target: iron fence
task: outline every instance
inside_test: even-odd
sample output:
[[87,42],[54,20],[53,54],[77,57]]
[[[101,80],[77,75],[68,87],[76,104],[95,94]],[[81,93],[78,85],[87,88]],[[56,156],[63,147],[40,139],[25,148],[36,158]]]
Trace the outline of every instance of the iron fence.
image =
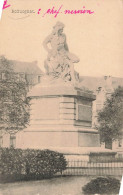
[[78,160],[68,160],[67,163],[67,168],[62,173],[62,175],[76,175],[80,176],[84,175],[91,176],[97,175],[95,176],[105,176],[109,175],[119,176],[123,174],[123,159],[117,160],[119,159],[115,159],[115,161],[103,162],[90,162]]

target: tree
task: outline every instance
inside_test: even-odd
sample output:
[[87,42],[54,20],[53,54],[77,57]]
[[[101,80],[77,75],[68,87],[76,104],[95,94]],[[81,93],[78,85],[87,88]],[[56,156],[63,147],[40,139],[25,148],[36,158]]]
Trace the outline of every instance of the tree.
[[112,94],[109,99],[108,97],[105,103],[102,111],[98,113],[98,127],[100,134],[101,142],[107,142],[107,143],[111,142],[120,138],[122,133],[123,127],[123,87],[119,86]]
[[26,97],[27,91],[27,85],[26,80],[22,79],[18,79],[18,74],[15,73],[13,69],[13,64],[3,56],[1,56],[0,59],[0,73],[1,77],[0,82],[0,129],[1,131],[4,130],[4,132],[7,132],[11,134],[15,134],[17,131],[21,130],[26,127],[27,124],[28,126],[29,118],[29,113],[28,111],[29,107],[29,103]]

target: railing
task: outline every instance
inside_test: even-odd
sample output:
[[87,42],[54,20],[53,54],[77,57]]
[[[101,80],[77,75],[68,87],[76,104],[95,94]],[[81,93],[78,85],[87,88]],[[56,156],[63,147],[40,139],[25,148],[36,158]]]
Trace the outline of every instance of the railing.
[[100,176],[111,175],[119,176],[123,174],[123,159],[115,159],[115,161],[103,162],[105,161],[101,162],[86,162],[78,160],[76,161],[74,160],[73,162],[72,160],[68,161],[67,162],[67,169],[62,172],[62,175],[79,175],[77,176],[85,175],[92,176],[96,175]]

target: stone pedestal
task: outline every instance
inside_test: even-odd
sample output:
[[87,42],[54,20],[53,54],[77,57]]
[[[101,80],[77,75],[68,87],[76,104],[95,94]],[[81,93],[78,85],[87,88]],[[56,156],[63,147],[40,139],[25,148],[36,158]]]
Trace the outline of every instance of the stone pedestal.
[[102,149],[100,146],[99,135],[98,131],[92,128],[92,101],[95,100],[95,96],[90,92],[83,89],[77,88],[71,86],[65,86],[61,85],[57,84],[46,87],[40,84],[36,86],[32,89],[28,95],[30,99],[30,125],[25,129],[17,134],[16,143],[16,147],[19,148],[44,149],[48,149],[63,153],[67,160],[74,160],[95,161],[100,159],[105,158],[109,159],[115,156],[116,153],[110,150]]
[[19,133],[17,137],[17,147],[26,148],[46,148],[50,149],[54,147],[57,148],[67,148],[72,147],[70,148],[85,147],[97,147],[100,145],[99,140],[99,135],[97,131],[91,128],[92,120],[92,101],[95,100],[95,96],[91,92],[70,86],[62,85],[52,85],[48,87],[43,86],[39,84],[31,90],[28,96],[30,99],[30,105],[31,103],[30,112],[30,126],[22,132]]

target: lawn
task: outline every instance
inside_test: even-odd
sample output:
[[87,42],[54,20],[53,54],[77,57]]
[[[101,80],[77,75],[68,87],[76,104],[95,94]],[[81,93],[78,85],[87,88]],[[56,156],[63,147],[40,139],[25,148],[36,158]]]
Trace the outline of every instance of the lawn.
[[88,177],[76,176],[72,176],[70,177],[61,177],[50,179],[38,181],[19,182],[4,184],[0,184],[0,195],[83,195],[82,191],[82,187],[86,184],[93,178],[96,178],[94,177]]

